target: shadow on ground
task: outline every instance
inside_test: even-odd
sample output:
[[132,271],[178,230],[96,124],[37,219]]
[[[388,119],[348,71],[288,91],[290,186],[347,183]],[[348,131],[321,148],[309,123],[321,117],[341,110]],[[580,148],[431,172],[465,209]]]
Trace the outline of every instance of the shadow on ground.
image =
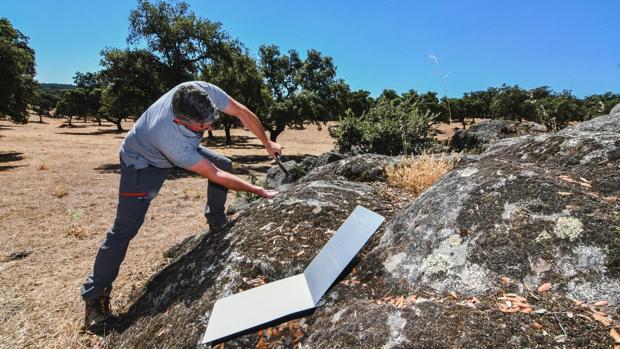
[[59,132],[55,134],[78,135],[95,135],[116,134],[122,134],[128,131],[125,130],[121,131],[115,130],[117,129],[110,130],[106,130],[98,129],[100,130],[89,132]]
[[233,149],[262,149],[265,147],[261,144],[253,144],[249,142],[256,138],[247,136],[232,136],[232,144],[226,144],[226,140],[225,136],[215,136],[210,138],[206,137],[202,139],[201,143],[206,146],[217,147],[225,147]]
[[9,162],[19,161],[23,159],[24,159],[23,154],[24,153],[18,152],[8,151],[10,152],[0,152],[0,163]]
[[[8,152],[0,152],[0,163],[11,162],[19,161],[24,159],[23,153],[19,152],[16,152],[10,151]],[[5,166],[0,166],[0,172],[13,169],[18,167],[22,167],[24,165],[7,165]]]

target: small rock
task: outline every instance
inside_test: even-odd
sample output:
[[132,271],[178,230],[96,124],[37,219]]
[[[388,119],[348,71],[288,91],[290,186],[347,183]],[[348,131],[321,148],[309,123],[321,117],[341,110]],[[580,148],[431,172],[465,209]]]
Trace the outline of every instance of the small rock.
[[20,250],[22,251],[17,251],[13,252],[8,255],[8,260],[11,261],[20,260],[25,258],[31,254],[32,254],[32,251],[28,250]]

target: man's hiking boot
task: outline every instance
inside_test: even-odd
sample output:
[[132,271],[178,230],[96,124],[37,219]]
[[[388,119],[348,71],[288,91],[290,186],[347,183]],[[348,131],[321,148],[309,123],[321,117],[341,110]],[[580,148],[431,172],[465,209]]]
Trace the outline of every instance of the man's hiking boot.
[[230,220],[227,219],[223,224],[209,224],[209,233],[216,233],[220,231],[226,227],[230,224]]
[[98,335],[103,335],[107,332],[111,331],[112,324],[114,319],[110,310],[110,296],[111,290],[107,287],[98,298],[91,300],[85,300],[85,319],[84,328]]

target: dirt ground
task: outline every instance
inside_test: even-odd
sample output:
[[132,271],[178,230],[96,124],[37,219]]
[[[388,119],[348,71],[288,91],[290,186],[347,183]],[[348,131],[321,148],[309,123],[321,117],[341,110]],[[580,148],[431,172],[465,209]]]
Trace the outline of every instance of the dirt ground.
[[[33,117],[28,125],[19,126],[0,119],[0,348],[31,347],[62,348],[96,347],[100,338],[80,332],[83,318],[83,304],[79,296],[79,287],[91,269],[96,251],[114,217],[119,176],[118,149],[125,133],[116,133],[113,125],[76,122],[74,128],[62,127],[63,119],[44,118],[44,124],[38,123],[38,117]],[[203,213],[206,196],[207,180],[178,170],[164,185],[158,197],[153,203],[139,234],[132,242],[114,289],[112,307],[119,312],[125,311],[132,298],[152,274],[168,262],[161,254],[176,242],[207,229]],[[245,130],[233,130],[234,144],[226,147],[222,130],[214,131],[215,141],[205,143],[211,148],[234,159],[236,173],[245,178],[251,173],[260,178],[272,164],[259,141]],[[287,130],[277,140],[284,148],[284,159],[298,159],[307,155],[318,155],[334,148],[326,126],[319,130],[313,125],[303,130]],[[459,124],[439,125],[438,139],[445,141]],[[235,195],[230,192],[229,203]],[[129,130],[131,122],[123,126]]]

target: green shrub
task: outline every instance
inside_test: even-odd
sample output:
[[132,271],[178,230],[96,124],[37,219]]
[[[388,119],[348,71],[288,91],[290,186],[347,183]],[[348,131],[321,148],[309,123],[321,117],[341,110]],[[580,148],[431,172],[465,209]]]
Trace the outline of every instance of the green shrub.
[[437,115],[428,112],[422,114],[417,107],[404,104],[396,106],[389,103],[381,103],[372,108],[365,114],[360,117],[356,117],[349,112],[342,118],[337,126],[330,128],[330,134],[334,137],[337,150],[343,153],[373,153],[389,155],[406,154],[418,154],[432,144],[433,140],[431,133],[431,128]]

